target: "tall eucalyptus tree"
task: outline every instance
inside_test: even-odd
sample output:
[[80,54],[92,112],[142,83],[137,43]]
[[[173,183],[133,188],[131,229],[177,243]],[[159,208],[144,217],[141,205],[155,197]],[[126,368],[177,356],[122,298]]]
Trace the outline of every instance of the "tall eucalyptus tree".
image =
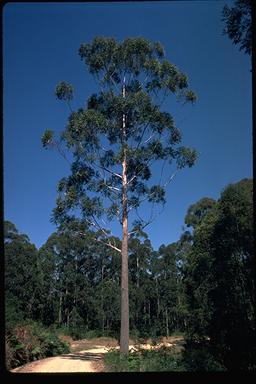
[[[55,93],[58,99],[66,101],[71,111],[66,127],[59,139],[54,139],[52,130],[47,130],[42,137],[43,147],[54,147],[65,157],[64,144],[73,155],[73,161],[71,165],[71,175],[60,180],[58,187],[59,194],[53,214],[53,220],[64,228],[81,228],[86,226],[95,231],[95,240],[104,243],[121,254],[121,321],[120,352],[127,355],[129,347],[128,257],[128,238],[134,233],[141,230],[151,223],[155,215],[154,209],[146,220],[137,210],[145,201],[154,204],[165,202],[165,189],[174,177],[167,165],[176,161],[176,171],[186,166],[192,167],[196,159],[195,151],[180,145],[181,135],[170,114],[161,110],[164,100],[171,94],[175,94],[179,100],[194,103],[196,96],[188,87],[187,77],[165,58],[163,47],[157,42],[151,42],[143,38],[126,38],[120,44],[113,38],[95,37],[91,43],[82,44],[79,49],[79,54],[89,72],[96,78],[100,91],[90,96],[84,108],[72,112],[71,103],[73,96],[73,86],[63,81],[57,85]],[[115,218],[120,222],[122,233],[121,247],[115,241],[107,224]],[[161,161],[158,174],[160,178],[159,182],[150,182],[152,165],[156,161]],[[134,211],[139,217],[128,227],[128,217],[135,218]]]

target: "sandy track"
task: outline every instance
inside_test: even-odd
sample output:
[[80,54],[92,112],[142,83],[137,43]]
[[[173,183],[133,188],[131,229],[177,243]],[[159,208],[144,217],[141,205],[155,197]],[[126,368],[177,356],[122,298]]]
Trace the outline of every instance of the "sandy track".
[[36,361],[14,369],[10,372],[17,373],[31,373],[35,372],[40,373],[46,373],[89,372],[102,372],[104,367],[103,362],[103,353],[107,353],[107,350],[101,346],[99,347],[95,346],[93,349],[89,349],[85,351],[81,351],[73,353],[66,354],[56,357],[52,357]]

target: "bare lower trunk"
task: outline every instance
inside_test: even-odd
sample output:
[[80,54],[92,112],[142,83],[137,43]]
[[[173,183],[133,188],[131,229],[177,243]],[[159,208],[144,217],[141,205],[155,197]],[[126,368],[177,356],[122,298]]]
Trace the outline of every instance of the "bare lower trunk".
[[122,246],[121,259],[122,263],[121,272],[121,324],[120,347],[120,352],[123,354],[128,354],[129,350],[129,306],[128,283],[128,230],[127,209],[126,186],[126,164],[124,160],[123,165],[123,209],[122,232]]
[[101,277],[101,281],[102,285],[101,290],[101,304],[102,320],[102,334],[104,337],[104,328],[105,324],[104,317],[104,304],[103,291],[103,287],[104,271],[104,266],[102,261]]
[[[126,152],[125,147],[123,147],[124,153],[123,152],[122,171],[122,238],[121,261],[121,323],[120,346],[120,354],[129,354],[129,304],[128,281],[128,221],[127,198],[127,175]],[[122,144],[125,145],[126,143],[126,132],[125,115],[123,115],[122,138]],[[125,99],[125,80],[124,78],[123,87],[123,96]]]

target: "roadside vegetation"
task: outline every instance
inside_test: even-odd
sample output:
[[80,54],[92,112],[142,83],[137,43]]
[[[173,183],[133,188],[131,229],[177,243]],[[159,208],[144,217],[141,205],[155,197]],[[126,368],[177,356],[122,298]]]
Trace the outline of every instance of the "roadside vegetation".
[[[152,344],[157,344],[160,338],[179,334],[184,335],[186,344],[184,350],[165,348],[149,351],[141,350],[129,354],[127,358],[120,357],[115,350],[105,355],[106,368],[110,371],[191,371],[256,370],[255,325],[255,299],[254,290],[255,262],[253,248],[253,215],[252,180],[244,179],[228,186],[222,191],[219,199],[204,198],[189,207],[184,220],[185,226],[180,238],[176,243],[161,246],[158,251],[153,249],[149,239],[145,234],[131,239],[129,246],[130,338],[134,340],[152,339]],[[119,343],[120,320],[120,258],[115,252],[93,242],[88,231],[86,238],[70,238],[69,233],[54,233],[39,250],[31,244],[27,236],[19,233],[14,224],[5,221],[5,300],[6,338],[6,362],[8,369],[42,358],[68,352],[68,340],[92,339],[102,337],[111,337]]]
[[182,359],[181,354],[174,351],[170,348],[162,347],[157,350],[147,350],[141,349],[137,351],[131,353],[130,352],[128,356],[120,355],[119,351],[115,350],[111,351],[104,356],[104,361],[106,368],[106,372],[131,372],[164,371],[185,371]]
[[8,370],[16,367],[36,360],[58,355],[69,352],[69,345],[56,334],[52,329],[44,327],[37,322],[29,320],[8,328],[6,332],[6,367]]
[[195,346],[181,350],[174,349],[176,348],[163,346],[155,350],[146,350],[141,348],[140,350],[130,352],[128,356],[120,355],[119,351],[114,349],[106,354],[104,355],[105,371],[108,372],[158,372],[162,371],[177,372],[199,372],[220,371],[224,371],[228,370],[224,366],[214,359],[214,357],[210,354],[208,349],[200,347],[200,348]]

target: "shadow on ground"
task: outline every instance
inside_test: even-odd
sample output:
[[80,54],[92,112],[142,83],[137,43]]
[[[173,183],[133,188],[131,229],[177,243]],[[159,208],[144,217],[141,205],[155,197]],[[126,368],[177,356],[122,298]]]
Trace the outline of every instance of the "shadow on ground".
[[87,361],[97,361],[102,359],[103,355],[104,354],[98,353],[89,353],[86,352],[82,353],[75,353],[71,354],[61,355],[61,358],[66,359],[80,360]]

